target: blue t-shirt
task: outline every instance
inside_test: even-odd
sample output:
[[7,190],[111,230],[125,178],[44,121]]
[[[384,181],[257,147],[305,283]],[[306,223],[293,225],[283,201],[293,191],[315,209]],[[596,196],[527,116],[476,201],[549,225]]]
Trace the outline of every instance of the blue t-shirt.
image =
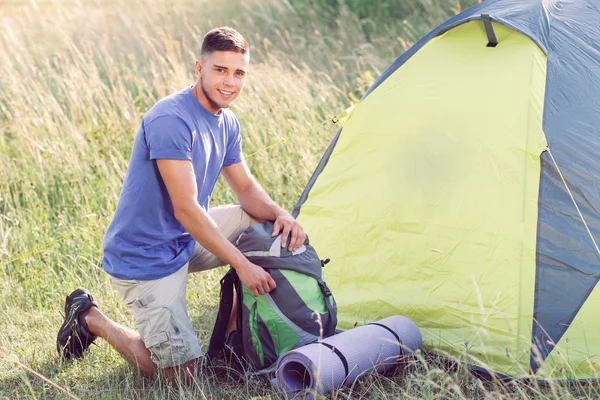
[[208,112],[195,97],[190,87],[182,91],[162,99],[147,112],[135,137],[129,165],[125,177],[117,208],[103,240],[104,254],[102,264],[106,272],[115,277],[128,280],[154,280],[170,275],[188,262],[193,250],[195,242],[183,226],[175,217],[172,203],[157,166],[155,159],[191,160],[198,187],[198,203],[206,210],[222,167],[231,165],[242,161],[241,138],[239,131],[239,123],[231,111],[224,109],[217,115]]

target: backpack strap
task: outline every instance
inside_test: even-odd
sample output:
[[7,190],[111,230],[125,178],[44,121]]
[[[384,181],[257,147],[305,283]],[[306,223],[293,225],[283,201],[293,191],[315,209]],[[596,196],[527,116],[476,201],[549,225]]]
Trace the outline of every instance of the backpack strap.
[[326,326],[324,326],[324,332],[334,332],[337,325],[337,306],[330,290],[324,281],[320,277],[316,278],[322,293],[324,297],[324,301],[329,317]]
[[209,358],[215,358],[224,347],[226,338],[225,335],[235,299],[234,298],[234,288],[239,280],[237,274],[232,267],[221,280],[220,300],[218,314],[210,340],[209,348],[207,354]]

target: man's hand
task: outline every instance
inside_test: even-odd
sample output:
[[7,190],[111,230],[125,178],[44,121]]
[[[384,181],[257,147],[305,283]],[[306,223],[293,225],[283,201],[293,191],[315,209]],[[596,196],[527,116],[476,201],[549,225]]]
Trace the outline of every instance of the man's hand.
[[306,234],[301,226],[290,214],[278,216],[275,222],[272,237],[278,236],[281,231],[282,237],[281,244],[284,248],[287,244],[288,238],[291,233],[288,250],[294,251],[303,245],[306,238]]
[[276,288],[276,284],[269,273],[257,265],[248,261],[243,265],[235,269],[242,283],[251,291],[253,296],[261,295],[267,293]]
[[289,237],[289,251],[295,251],[306,241],[306,236],[300,224],[286,211],[277,205],[268,195],[252,176],[246,162],[242,161],[223,168],[221,172],[229,185],[235,193],[237,198],[243,209],[251,215],[258,219],[271,221],[275,220],[272,238],[282,233],[282,247],[286,247]]

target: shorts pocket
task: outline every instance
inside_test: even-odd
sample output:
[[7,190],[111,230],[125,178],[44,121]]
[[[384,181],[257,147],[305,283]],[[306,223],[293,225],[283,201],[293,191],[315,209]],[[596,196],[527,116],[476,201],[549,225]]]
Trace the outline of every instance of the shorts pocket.
[[150,351],[152,361],[160,368],[165,368],[180,365],[188,361],[187,352],[179,325],[176,321],[171,310],[165,307],[146,310],[139,315],[134,322],[146,347]]
[[159,332],[159,333],[152,335],[147,339],[144,342],[147,348],[150,348],[158,346],[169,341],[168,336],[166,332]]

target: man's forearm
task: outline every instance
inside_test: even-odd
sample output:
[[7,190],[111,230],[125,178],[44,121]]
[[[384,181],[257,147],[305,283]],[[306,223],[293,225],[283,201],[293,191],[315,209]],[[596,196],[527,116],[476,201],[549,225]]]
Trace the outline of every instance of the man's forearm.
[[275,203],[258,183],[253,183],[242,193],[238,194],[238,201],[244,210],[254,217],[265,220],[274,221],[277,217],[290,214]]
[[219,258],[236,269],[245,264],[247,260],[236,247],[223,236],[214,220],[209,215],[199,204],[192,204],[185,208],[176,210],[176,217],[179,221],[196,241],[206,249]]
[[229,265],[235,269],[241,281],[251,292],[255,296],[266,293],[276,288],[276,284],[268,272],[246,259],[239,250],[222,235],[217,225],[207,212],[199,205],[194,202],[183,208],[176,209],[176,217],[188,231],[194,239],[206,249]]

